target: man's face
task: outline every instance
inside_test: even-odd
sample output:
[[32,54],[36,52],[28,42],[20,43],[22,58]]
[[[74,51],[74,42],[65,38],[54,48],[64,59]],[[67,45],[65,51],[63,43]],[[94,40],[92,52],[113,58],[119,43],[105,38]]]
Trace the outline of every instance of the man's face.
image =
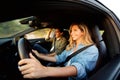
[[56,29],[55,32],[55,37],[58,38],[63,34],[58,30],[60,29]]

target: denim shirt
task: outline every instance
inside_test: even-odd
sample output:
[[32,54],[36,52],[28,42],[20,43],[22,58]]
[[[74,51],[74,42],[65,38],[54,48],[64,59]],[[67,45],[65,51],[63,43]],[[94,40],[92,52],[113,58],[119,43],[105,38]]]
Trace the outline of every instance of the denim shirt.
[[[87,76],[87,72],[88,72],[94,69],[95,66],[97,61],[98,57],[99,54],[97,53],[99,53],[97,48],[94,44],[93,46],[91,46],[86,49],[70,59],[69,64],[69,66],[75,66],[77,70],[77,76],[69,77],[69,80],[80,80],[86,77]],[[65,50],[59,55],[57,55],[55,56],[57,63],[58,64],[64,61],[65,61],[65,60],[67,57],[68,56],[73,52],[74,48],[70,50],[69,51]],[[78,46],[78,50],[79,49],[83,47],[85,46],[81,44]],[[67,65],[68,67],[67,63],[65,63],[65,67]]]

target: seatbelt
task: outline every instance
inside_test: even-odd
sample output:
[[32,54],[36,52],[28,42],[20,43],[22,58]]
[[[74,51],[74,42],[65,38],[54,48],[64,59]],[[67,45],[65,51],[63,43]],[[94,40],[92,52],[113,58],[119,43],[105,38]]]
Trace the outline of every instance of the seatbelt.
[[74,56],[86,49],[91,46],[95,44],[91,44],[91,45],[86,46],[74,52],[70,55],[67,57],[65,61],[57,65],[62,66],[67,62]]

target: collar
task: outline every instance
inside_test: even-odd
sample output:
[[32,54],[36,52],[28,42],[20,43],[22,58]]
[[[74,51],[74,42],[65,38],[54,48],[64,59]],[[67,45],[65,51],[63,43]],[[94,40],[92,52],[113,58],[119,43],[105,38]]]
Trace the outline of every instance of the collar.
[[62,37],[62,36],[58,38],[56,38],[56,40],[60,40]]
[[56,38],[56,40],[60,40],[60,38]]

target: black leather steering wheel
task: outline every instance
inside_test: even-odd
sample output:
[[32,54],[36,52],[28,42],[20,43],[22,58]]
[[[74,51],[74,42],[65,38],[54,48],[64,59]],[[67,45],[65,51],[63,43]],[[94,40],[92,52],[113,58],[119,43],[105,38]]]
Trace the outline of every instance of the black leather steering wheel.
[[20,38],[18,41],[18,52],[21,59],[28,58],[29,58],[29,54],[32,50],[31,46],[28,40],[24,38]]

